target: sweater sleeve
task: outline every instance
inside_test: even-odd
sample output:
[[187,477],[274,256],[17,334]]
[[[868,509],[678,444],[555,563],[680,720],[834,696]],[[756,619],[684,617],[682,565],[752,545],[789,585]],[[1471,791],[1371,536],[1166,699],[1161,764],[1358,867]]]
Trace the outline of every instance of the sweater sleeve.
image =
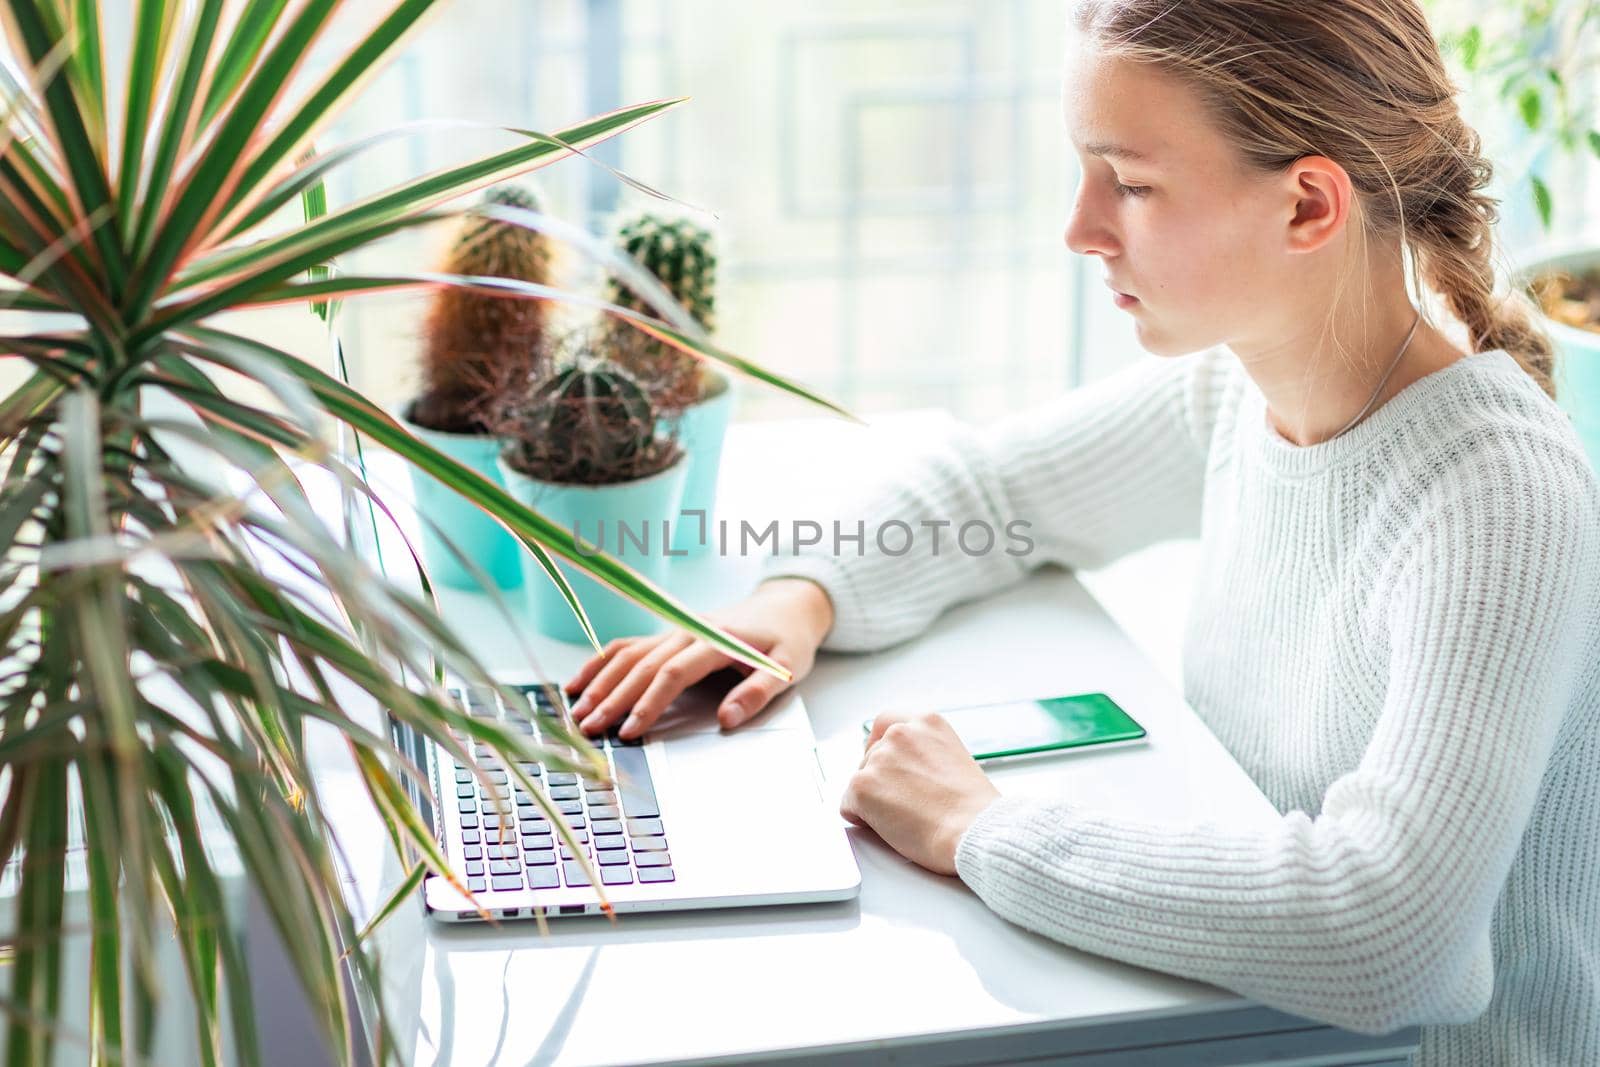
[[1380,1033],[1409,1025],[1468,1021],[1486,1009],[1494,985],[1489,925],[1567,711],[1583,700],[1582,649],[1600,626],[1594,590],[1600,589],[1600,511],[1593,478],[1570,451],[1532,450],[1521,440],[1514,449],[1457,449],[1457,457],[1425,491],[1397,559],[1387,600],[1390,647],[1385,700],[1358,766],[1331,784],[1315,817],[1297,810],[1258,826],[1152,824],[1072,804],[1005,796],[985,810],[959,841],[958,874],[998,914],[1027,928],[1079,948],[1228,988],[1284,1010],[1361,1032]]
[[1219,348],[1176,358],[1145,357],[1114,375],[1071,391],[1047,404],[980,428],[957,424],[954,432],[920,446],[837,510],[834,520],[847,536],[804,549],[786,540],[762,564],[762,577],[799,576],[819,582],[834,603],[835,622],[822,647],[829,650],[866,652],[917,636],[943,611],[956,604],[1004,588],[1043,563],[1092,568],[1159,540],[1198,535],[1208,445],[1231,356]]

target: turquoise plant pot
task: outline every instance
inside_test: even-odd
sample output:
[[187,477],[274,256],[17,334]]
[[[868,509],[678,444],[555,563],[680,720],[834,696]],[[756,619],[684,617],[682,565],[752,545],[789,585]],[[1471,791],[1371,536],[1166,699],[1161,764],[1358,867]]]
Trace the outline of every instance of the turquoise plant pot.
[[[1557,349],[1555,377],[1558,404],[1571,415],[1574,428],[1583,444],[1593,467],[1600,473],[1600,333],[1575,328],[1546,318],[1544,323]],[[1580,245],[1530,258],[1522,269],[1522,276],[1529,279],[1546,269],[1563,269],[1575,275],[1600,266],[1600,247]]]
[[[663,543],[664,524],[675,518],[681,503],[688,467],[685,457],[658,474],[628,482],[598,486],[550,483],[533,479],[512,468],[501,458],[499,471],[512,495],[579,539],[581,548],[602,550],[659,586],[665,586],[670,558]],[[570,583],[602,643],[618,637],[655,633],[665,625],[657,616],[591,578],[559,557],[556,563]],[[532,553],[522,552],[522,559],[536,626],[544,634],[565,641],[582,643],[587,641],[576,615]]]
[[[522,584],[521,547],[512,535],[470,501],[409,463],[421,540],[420,547],[431,581],[457,588],[479,590],[481,584],[450,547],[469,557],[494,585],[505,590]],[[497,459],[504,442],[494,436],[445,433],[419,426],[402,417],[406,426],[416,437],[503,487]]]
[[698,516],[675,515],[673,523],[673,549],[697,555],[716,542],[714,520],[722,447],[733,409],[734,389],[725,377],[716,375],[723,388],[714,395],[691,406],[678,416],[661,420],[661,433],[675,435],[687,453],[688,467],[681,512],[704,511],[704,526]]

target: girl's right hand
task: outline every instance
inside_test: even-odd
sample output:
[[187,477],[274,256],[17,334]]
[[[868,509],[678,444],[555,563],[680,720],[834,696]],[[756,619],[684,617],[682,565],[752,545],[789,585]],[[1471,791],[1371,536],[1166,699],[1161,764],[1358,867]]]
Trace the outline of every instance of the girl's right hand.
[[748,675],[722,699],[716,714],[723,729],[734,729],[766,706],[775,696],[810,673],[816,653],[833,622],[832,603],[819,584],[800,578],[774,578],[762,583],[748,598],[705,616],[720,628],[752,645],[793,673],[790,683],[741,663],[707,642],[678,629],[666,634],[617,639],[583,665],[565,687],[569,696],[582,694],[573,704],[573,718],[586,736],[601,734],[626,715],[618,736],[630,740],[644,733],[685,689],[716,671],[732,666]]

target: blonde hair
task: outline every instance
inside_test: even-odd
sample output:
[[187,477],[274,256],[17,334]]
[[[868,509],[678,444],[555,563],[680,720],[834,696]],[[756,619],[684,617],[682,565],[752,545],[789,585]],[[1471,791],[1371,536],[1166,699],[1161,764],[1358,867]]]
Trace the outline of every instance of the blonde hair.
[[1362,236],[1397,237],[1401,250],[1410,249],[1413,283],[1420,294],[1425,280],[1465,328],[1473,351],[1501,348],[1513,356],[1548,395],[1555,397],[1554,350],[1529,298],[1517,290],[1497,296],[1492,244],[1498,201],[1483,192],[1493,173],[1476,132],[1463,121],[1433,33],[1414,0],[1076,0],[1072,21],[1104,54],[1154,65],[1194,85],[1226,135],[1251,167],[1276,172],[1307,155],[1323,155],[1344,167],[1358,196]]

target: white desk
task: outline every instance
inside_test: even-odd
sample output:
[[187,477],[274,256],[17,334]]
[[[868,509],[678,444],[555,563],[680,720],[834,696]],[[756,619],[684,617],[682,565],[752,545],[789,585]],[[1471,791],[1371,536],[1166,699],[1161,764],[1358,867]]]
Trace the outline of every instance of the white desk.
[[[986,1063],[1069,1056],[1072,1063],[1376,1063],[1397,1061],[1414,1047],[1414,1032],[1376,1040],[1280,1014],[1223,991],[1078,952],[1016,927],[991,912],[957,879],[933,875],[898,856],[870,831],[848,827],[864,880],[859,899],[836,903],[553,922],[547,938],[529,921],[494,929],[432,925],[416,905],[395,914],[378,936],[386,976],[383,996],[414,1063],[443,1065],[647,1063],[794,1058],[828,1062]],[[950,612],[919,640],[876,656],[825,656],[799,689],[818,738],[820,760],[835,800],[860,760],[860,720],[888,707],[934,707],[1083,690],[1106,690],[1149,728],[1148,745],[992,769],[1001,790],[1095,797],[1150,815],[1267,818],[1273,810],[1232,759],[1073,576],[1048,570],[1006,593]],[[892,452],[891,434],[925,428],[936,416],[883,420],[871,431],[821,419],[742,426],[731,430],[723,476],[722,514],[762,521],[799,516],[864,456]],[[365,912],[400,875],[381,834],[371,832],[358,788],[334,771],[326,788],[349,791],[343,841],[353,861],[352,900]],[[483,597],[445,591],[445,610],[495,669],[526,673],[516,640]],[[724,602],[753,581],[755,560],[707,557],[684,562],[670,584],[697,608]],[[531,638],[545,672],[561,681],[587,656],[584,647]],[[384,457],[374,461],[374,479],[396,476]]]

